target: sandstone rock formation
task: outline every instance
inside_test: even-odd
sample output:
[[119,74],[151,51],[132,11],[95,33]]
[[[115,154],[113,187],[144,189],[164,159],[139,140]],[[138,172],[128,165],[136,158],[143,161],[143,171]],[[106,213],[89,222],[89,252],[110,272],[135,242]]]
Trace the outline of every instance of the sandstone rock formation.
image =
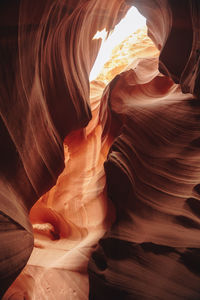
[[[200,299],[199,260],[200,199],[199,124],[200,108],[199,101],[199,17],[200,9],[198,0],[173,1],[169,0],[94,0],[59,1],[48,0],[37,2],[18,0],[1,2],[0,17],[0,88],[1,170],[0,230],[1,234],[0,255],[0,294],[3,299],[72,299],[162,299]],[[123,64],[116,69],[111,71],[108,85],[104,74],[89,84],[89,74],[98,52],[100,41],[92,39],[98,29],[111,31],[132,5],[136,6],[147,19],[148,34],[157,48],[156,50],[149,40],[146,47],[141,37],[141,50],[134,56],[130,54],[127,67]]]

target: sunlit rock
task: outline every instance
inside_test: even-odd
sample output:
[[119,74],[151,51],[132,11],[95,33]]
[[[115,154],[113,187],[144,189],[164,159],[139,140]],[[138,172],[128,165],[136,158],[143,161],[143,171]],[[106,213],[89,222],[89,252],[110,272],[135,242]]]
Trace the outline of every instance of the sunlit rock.
[[[7,290],[3,298],[12,300],[29,299],[85,300],[120,299],[160,299],[165,300],[200,299],[199,279],[200,217],[199,156],[199,123],[200,107],[198,103],[199,91],[199,1],[174,1],[138,0],[50,1],[30,2],[19,0],[11,4],[4,1],[0,4],[0,79],[1,181],[0,222],[1,241],[0,248],[0,296]],[[91,71],[99,51],[108,40],[115,32],[115,27],[125,16],[133,4],[147,20],[147,27],[134,25],[131,32],[117,43],[95,77]]]

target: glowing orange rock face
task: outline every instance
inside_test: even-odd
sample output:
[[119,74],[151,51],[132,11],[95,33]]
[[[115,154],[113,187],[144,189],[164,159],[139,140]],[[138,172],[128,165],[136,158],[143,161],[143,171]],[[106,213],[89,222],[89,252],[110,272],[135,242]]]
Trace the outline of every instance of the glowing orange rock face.
[[[33,225],[33,230],[35,239],[34,243],[35,247],[31,257],[27,266],[23,273],[22,280],[27,273],[28,279],[33,273],[37,277],[45,280],[47,271],[51,264],[52,279],[56,280],[56,271],[53,269],[58,267],[66,271],[66,275],[70,270],[68,264],[70,259],[76,260],[76,267],[74,264],[73,269],[77,271],[80,268],[85,273],[83,283],[86,287],[80,286],[83,290],[88,287],[87,280],[87,264],[92,250],[91,246],[95,244],[104,233],[108,229],[115,218],[114,207],[108,201],[106,193],[105,174],[103,165],[105,161],[110,147],[113,141],[112,131],[109,135],[102,137],[102,130],[104,129],[99,116],[102,94],[107,82],[117,74],[117,69],[122,69],[141,56],[156,56],[158,52],[150,40],[146,35],[146,29],[138,32],[137,38],[135,36],[130,37],[114,49],[112,57],[96,80],[90,83],[90,103],[92,111],[92,119],[88,125],[84,130],[75,131],[68,136],[64,142],[65,168],[59,177],[56,185],[37,202],[31,210],[30,215],[30,219]],[[87,246],[87,258],[85,257],[84,262],[75,249],[83,249]],[[59,300],[58,289],[54,290],[51,288],[48,295],[55,295]],[[42,291],[35,288],[32,293],[37,297],[40,297]],[[74,280],[79,281],[82,277],[77,273]],[[20,277],[14,286],[20,286]],[[121,57],[117,58],[121,49],[122,50]],[[80,300],[82,296],[77,292]],[[52,266],[52,258],[55,260]],[[133,40],[136,42],[132,45]],[[63,283],[66,289],[66,284]],[[141,46],[139,49],[139,42]]]
[[[104,67],[97,79],[90,84],[90,103],[92,111],[92,119],[85,129],[71,133],[64,141],[65,169],[59,177],[56,185],[35,204],[30,213],[30,217],[35,235],[35,246],[41,248],[49,248],[48,243],[52,244],[52,241],[65,239],[66,249],[73,248],[75,244],[79,243],[88,236],[91,232],[95,235],[99,231],[101,236],[102,232],[107,228],[105,223],[108,211],[108,206],[105,188],[105,175],[103,165],[106,159],[108,152],[113,140],[112,135],[108,135],[105,140],[102,140],[102,126],[99,117],[99,110],[101,102],[101,96],[105,87],[105,83],[112,79],[121,70],[131,67],[129,63],[136,64],[139,57],[158,56],[158,51],[147,36],[146,28],[139,31],[124,41],[114,49],[111,57]],[[111,222],[112,211],[108,214]],[[56,244],[59,250],[59,240]]]
[[[146,299],[159,297],[164,300],[199,299],[199,260],[199,196],[200,192],[199,183],[200,170],[199,163],[199,106],[194,96],[182,94],[180,86],[158,72],[159,52],[146,35],[146,29],[140,30],[114,49],[111,58],[98,78],[90,83],[90,101],[88,101],[89,71],[100,43],[92,40],[94,33],[103,28],[110,30],[129,8],[124,1],[112,1],[70,1],[66,4],[59,0],[52,9],[51,1],[47,2],[37,34],[41,39],[38,48],[32,46],[37,40],[34,34],[37,26],[33,26],[32,36],[22,21],[20,29],[28,40],[28,56],[22,41],[20,50],[22,83],[17,82],[21,97],[17,103],[30,103],[29,127],[23,126],[24,131],[16,130],[19,135],[25,134],[24,152],[20,138],[15,145],[21,155],[24,169],[28,173],[27,178],[17,173],[19,179],[28,184],[29,180],[39,195],[47,189],[49,176],[55,181],[57,177],[52,170],[52,165],[58,173],[62,167],[61,141],[68,132],[63,144],[65,166],[54,187],[39,199],[31,210],[30,215],[35,239],[33,252],[25,269],[6,293],[4,299],[55,299],[59,300],[88,299],[89,287],[87,268],[89,260],[90,296],[94,300],[110,299],[125,300],[140,298]],[[156,1],[147,1],[130,1],[136,3],[152,21],[149,25],[150,34],[161,51],[171,28],[170,7],[167,2],[163,0],[162,5]],[[21,195],[28,208],[35,199],[28,188],[23,188],[27,193]],[[25,0],[22,4],[21,16],[26,25],[28,4]],[[28,69],[26,65],[29,57],[33,65],[36,60],[36,67]],[[35,152],[41,159],[33,168],[35,162]],[[18,125],[11,120],[11,129]],[[56,148],[61,150],[58,161]],[[30,169],[27,157],[30,157]],[[170,65],[170,56],[169,61],[162,59]],[[28,137],[33,144],[28,144]],[[30,134],[33,127],[34,136]],[[92,118],[83,130],[90,118],[91,114]]]
[[102,126],[99,117],[99,110],[101,102],[101,96],[106,84],[121,70],[132,68],[133,64],[137,64],[138,58],[158,56],[158,51],[147,36],[146,27],[130,36],[116,47],[113,51],[110,60],[106,63],[99,76],[90,85],[90,103],[92,111],[92,119],[85,129],[71,133],[64,141],[65,169],[59,177],[56,185],[35,204],[30,213],[30,219],[32,223],[35,234],[35,243],[36,247],[43,247],[43,243],[47,247],[49,241],[43,241],[43,235],[50,238],[52,240],[65,238],[69,248],[71,239],[73,244],[83,239],[92,231],[97,231],[99,227],[102,231],[104,227],[103,224],[107,215],[107,199],[105,191],[105,177],[103,165],[105,161],[110,147],[113,140],[112,135],[107,136],[106,140],[102,141]]

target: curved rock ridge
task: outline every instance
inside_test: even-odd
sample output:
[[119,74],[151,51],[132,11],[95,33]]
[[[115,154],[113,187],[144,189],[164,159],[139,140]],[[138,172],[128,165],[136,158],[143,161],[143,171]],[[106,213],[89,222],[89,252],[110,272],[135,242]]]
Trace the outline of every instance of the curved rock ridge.
[[[86,1],[44,1],[32,4],[24,0],[13,3],[13,10],[8,11],[8,4],[2,1],[1,36],[1,55],[2,59],[1,72],[1,130],[4,141],[2,152],[2,179],[10,185],[19,196],[24,206],[30,209],[36,200],[52,186],[53,186],[64,167],[63,140],[71,131],[85,127],[92,117],[89,99],[89,72],[97,54],[100,42],[92,39],[97,29],[103,27],[112,29],[115,24],[125,13],[128,7],[123,1],[119,1],[114,5],[110,5],[106,2]],[[2,211],[6,210],[3,199],[1,203]],[[21,222],[15,215],[11,215],[17,222]],[[7,166],[12,165],[12,174]],[[10,205],[15,205],[15,201],[10,201]],[[22,186],[21,177],[26,187]],[[7,18],[3,15],[7,13]]]
[[147,19],[148,33],[160,51],[159,64],[159,70],[164,74],[172,78],[175,83],[180,83],[182,91],[185,93],[190,93],[195,95],[198,97],[200,93],[199,88],[199,40],[200,20],[199,16],[200,12],[200,4],[198,0],[183,0],[180,7],[179,2],[171,0],[153,0],[149,1],[127,0],[126,2],[137,7],[138,9]]
[[[108,97],[104,96],[108,102],[103,104],[109,111],[111,123],[120,122],[116,137],[109,151],[105,166],[108,197],[112,200],[116,209],[116,221],[100,241],[97,249],[93,254],[89,265],[90,283],[90,299],[108,299],[112,298],[123,299],[194,299],[200,298],[199,277],[199,249],[200,245],[199,232],[200,226],[198,210],[200,206],[199,187],[200,166],[199,159],[199,144],[200,130],[199,126],[200,106],[196,99],[190,94],[184,95],[181,91],[180,86],[173,83],[172,80],[156,72],[158,63],[157,59],[147,59],[139,62],[135,70],[122,73],[113,80],[107,89]],[[150,71],[148,78],[143,76],[144,67]]]
[[[1,1],[0,41],[1,45],[0,50],[1,61],[0,74],[1,104],[0,108],[1,114],[0,124],[1,134],[1,192],[0,211],[10,219],[11,225],[17,223],[32,235],[32,229],[28,217],[28,212],[35,202],[56,183],[58,176],[64,168],[64,161],[63,140],[71,131],[80,129],[86,126],[92,117],[89,99],[89,73],[98,51],[100,45],[99,41],[93,41],[92,38],[97,30],[102,27],[111,30],[116,23],[124,15],[128,8],[124,1],[118,1],[115,5],[102,1],[55,1],[48,0],[36,3],[15,0],[11,2]],[[6,244],[2,244],[1,260],[6,259]],[[8,280],[8,285],[1,285],[0,296],[4,292],[10,283]],[[27,256],[22,254],[21,258],[23,262],[27,260]],[[50,212],[51,218],[55,219]],[[16,266],[16,275],[18,271]]]
[[[199,86],[199,0],[183,0],[180,5],[173,0],[95,0],[55,1],[51,0],[36,2],[17,0],[11,3],[2,0],[0,12],[0,111],[1,149],[0,230],[3,241],[0,246],[0,298],[25,266],[33,247],[33,230],[35,247],[26,267],[2,299],[56,299],[60,300],[73,299],[101,299],[200,299],[199,276],[199,231],[200,227],[199,216],[200,187],[199,178]],[[118,75],[106,86],[103,81],[93,81],[89,86],[89,74],[98,52],[101,41],[92,39],[95,33],[104,29],[111,31],[128,10],[134,4],[147,19],[148,33],[160,52],[150,47],[143,47],[143,55],[135,55],[127,70]],[[89,280],[86,272],[89,260]]]

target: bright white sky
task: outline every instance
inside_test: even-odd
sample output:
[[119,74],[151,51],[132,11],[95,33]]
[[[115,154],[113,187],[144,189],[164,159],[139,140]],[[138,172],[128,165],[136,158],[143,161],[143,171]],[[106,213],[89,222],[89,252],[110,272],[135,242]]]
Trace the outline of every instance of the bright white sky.
[[90,81],[94,80],[97,77],[104,65],[109,59],[112,53],[112,50],[125,39],[140,28],[143,28],[146,24],[146,20],[138,11],[135,7],[132,7],[127,13],[125,17],[116,25],[113,31],[106,40],[106,35],[107,33],[105,29],[100,32],[98,31],[93,38],[93,39],[97,39],[101,38],[102,40],[101,46],[97,57],[94,65],[91,71],[90,76]]

